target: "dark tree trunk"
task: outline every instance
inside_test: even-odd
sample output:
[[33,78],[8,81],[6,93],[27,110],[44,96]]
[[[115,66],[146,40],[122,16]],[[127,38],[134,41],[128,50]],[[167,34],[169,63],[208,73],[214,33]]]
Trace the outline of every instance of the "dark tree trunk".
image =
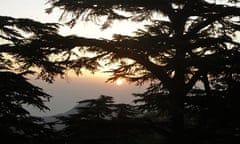
[[177,50],[176,59],[176,66],[174,82],[175,82],[171,92],[171,96],[172,110],[171,109],[172,115],[172,128],[173,136],[171,141],[180,143],[183,142],[184,142],[184,102],[185,88],[184,71],[185,73],[184,60],[184,52],[180,50]]
[[173,143],[184,143],[184,107],[185,87],[185,71],[186,67],[185,62],[185,56],[186,52],[185,48],[186,48],[184,43],[183,34],[185,24],[185,20],[184,16],[180,14],[181,15],[175,15],[174,19],[172,19],[174,24],[175,32],[176,30],[175,41],[176,54],[175,57],[175,73],[173,81],[173,85],[170,91],[171,101],[172,107],[171,111],[172,115],[172,137],[170,141]]

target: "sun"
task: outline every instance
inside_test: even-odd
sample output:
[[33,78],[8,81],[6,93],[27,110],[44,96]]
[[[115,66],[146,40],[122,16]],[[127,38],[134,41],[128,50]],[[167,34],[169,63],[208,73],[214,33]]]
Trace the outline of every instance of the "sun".
[[115,84],[119,86],[123,84],[123,81],[121,79],[118,79],[118,81],[117,79],[115,83],[117,83]]

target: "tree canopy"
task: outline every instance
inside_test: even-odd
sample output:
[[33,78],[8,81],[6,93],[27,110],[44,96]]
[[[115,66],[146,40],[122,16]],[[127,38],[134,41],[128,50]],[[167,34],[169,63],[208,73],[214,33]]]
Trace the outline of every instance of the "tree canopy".
[[41,47],[39,43],[41,41],[47,41],[46,36],[55,36],[57,33],[58,24],[45,24],[28,19],[20,19],[4,16],[0,16],[0,42],[0,82],[0,109],[1,107],[0,116],[0,125],[1,129],[0,132],[3,141],[8,141],[9,143],[13,143],[17,141],[20,143],[30,143],[34,140],[38,140],[39,143],[44,141],[44,137],[52,135],[52,130],[45,125],[41,118],[31,116],[29,112],[25,107],[29,105],[43,111],[48,110],[47,106],[43,103],[50,100],[51,96],[47,94],[40,88],[31,84],[25,76],[34,73],[33,68],[39,68],[39,76],[46,80],[51,80],[51,76],[45,78],[44,75],[51,75],[59,72],[57,65],[48,61],[47,54],[49,54],[51,50]]
[[[32,125],[34,120],[23,107],[24,104],[30,104],[42,110],[48,109],[43,102],[49,99],[49,95],[43,92],[41,88],[35,87],[28,82],[24,75],[36,73],[38,77],[51,83],[56,75],[62,75],[71,68],[80,74],[83,67],[95,72],[102,66],[101,60],[105,61],[105,65],[117,62],[119,66],[108,71],[112,73],[110,80],[115,80],[121,77],[138,84],[149,80],[153,83],[144,94],[135,94],[140,97],[139,101],[143,101],[147,104],[141,106],[145,109],[158,111],[162,110],[168,111],[172,117],[172,130],[175,141],[180,142],[184,137],[184,119],[187,110],[199,112],[199,125],[208,127],[209,121],[214,124],[219,116],[219,108],[225,107],[220,111],[231,110],[231,113],[236,113],[237,104],[233,101],[238,99],[234,92],[238,91],[240,66],[240,45],[239,41],[240,21],[240,0],[214,0],[154,0],[150,2],[146,0],[76,0],[72,1],[66,0],[46,0],[52,5],[46,10],[50,14],[55,7],[63,10],[61,18],[72,14],[71,20],[66,22],[69,26],[74,26],[79,18],[87,21],[106,16],[106,21],[102,24],[103,29],[110,27],[113,20],[130,20],[138,22],[148,21],[145,29],[137,30],[135,36],[115,35],[112,40],[100,39],[91,39],[75,36],[62,36],[57,33],[58,24],[42,23],[27,19],[18,19],[4,16],[0,16],[0,37],[2,41],[0,45],[0,81],[7,81],[6,85],[0,82],[1,100],[1,109],[6,111],[1,111],[0,117],[2,122],[1,129],[8,130],[10,135],[14,133],[13,127],[19,129],[18,134],[22,132],[34,133],[27,131],[30,129],[16,126],[16,121],[29,119]],[[92,56],[82,55],[78,52],[91,52]],[[231,121],[232,127],[236,129],[235,122]],[[5,118],[13,117],[13,123]],[[204,118],[210,114],[215,118]],[[18,88],[12,89],[16,84]]]
[[[58,24],[52,23],[42,23],[30,19],[7,17],[9,16],[0,16],[0,70],[0,109],[0,133],[2,138],[10,143],[13,143],[17,141],[20,143],[41,143],[46,139],[51,137],[53,133],[52,129],[50,129],[50,125],[46,125],[41,118],[32,116],[26,108],[29,105],[43,111],[49,110],[47,106],[45,106],[45,102],[50,100],[51,96],[38,87],[31,84],[26,76],[33,75],[37,74],[37,77],[51,83],[56,75],[62,75],[66,69],[63,62],[55,60],[52,60],[51,55],[62,53],[64,51],[58,47],[64,47],[57,41],[63,40],[62,36],[58,35]],[[69,59],[67,58],[63,60]]]
[[[144,80],[148,78],[160,79],[169,90],[175,85],[176,69],[181,66],[185,68],[186,82],[186,88],[185,93],[188,92],[203,73],[202,71],[213,71],[218,72],[222,70],[219,64],[223,66],[232,65],[233,59],[238,57],[237,50],[239,45],[234,36],[239,29],[238,16],[239,8],[232,3],[220,4],[211,3],[207,1],[200,0],[196,1],[168,1],[166,0],[149,2],[145,0],[135,1],[126,1],[122,0],[114,1],[106,1],[102,0],[90,1],[79,0],[70,2],[59,0],[48,1],[54,6],[47,11],[49,11],[53,8],[58,7],[64,10],[64,14],[69,12],[74,14],[72,21],[76,21],[79,17],[85,20],[92,20],[89,18],[96,16],[107,15],[109,21],[116,17],[117,20],[121,16],[128,19],[137,20],[143,20],[148,19],[152,20],[152,24],[147,26],[147,31],[138,31],[137,37],[121,36],[116,36],[113,41],[86,39],[82,38],[75,41],[75,46],[86,46],[88,51],[97,52],[97,56],[90,60],[97,60],[100,58],[109,58],[112,60],[120,58],[129,58],[135,61],[132,63],[121,62],[121,67],[114,71],[115,76],[124,76],[134,80]],[[178,61],[177,49],[183,53],[183,60]],[[162,14],[159,19],[152,19],[152,13],[158,13]],[[123,16],[117,10],[129,12],[128,16]],[[225,58],[220,56],[225,54]],[[214,56],[218,59],[210,58]]]
[[[113,97],[102,95],[98,98],[94,99],[90,99],[79,101],[77,106],[75,108],[77,111],[69,115],[57,116],[57,119],[59,119],[59,123],[65,124],[64,130],[60,131],[61,139],[66,143],[70,143],[72,144],[79,143],[79,140],[84,143],[94,144],[97,143],[102,144],[123,143],[130,144],[134,143],[139,144],[146,143],[146,141],[149,143],[154,143],[159,140],[159,138],[150,136],[155,133],[154,132],[151,127],[148,127],[148,123],[141,118],[136,116],[138,113],[137,108],[133,106],[128,104],[117,104],[113,102]],[[149,138],[144,136],[149,136]]]
[[[228,82],[229,79],[239,82],[239,49],[240,44],[238,40],[239,36],[240,25],[239,21],[240,9],[238,0],[215,1],[205,0],[154,0],[150,2],[146,0],[131,1],[123,0],[116,0],[112,1],[106,0],[94,0],[90,1],[84,0],[69,1],[63,0],[49,0],[49,3],[53,6],[46,10],[50,13],[55,7],[63,10],[62,16],[72,13],[72,19],[66,23],[73,27],[78,19],[87,20],[94,20],[96,17],[107,16],[107,21],[103,24],[103,28],[110,26],[113,20],[122,20],[126,19],[141,22],[148,19],[151,23],[146,26],[146,30],[138,30],[135,36],[116,35],[112,40],[79,38],[75,37],[72,44],[81,48],[83,48],[87,51],[96,53],[96,57],[84,58],[86,61],[97,65],[99,59],[109,59],[110,63],[118,61],[119,67],[112,70],[113,76],[110,80],[114,80],[120,77],[126,78],[130,81],[141,83],[147,80],[153,80],[161,86],[160,90],[166,91],[170,101],[169,108],[172,118],[174,135],[181,139],[184,126],[184,107],[186,103],[191,105],[190,101],[186,101],[187,97],[199,95],[194,89],[197,87],[202,90],[205,96],[212,98],[211,96],[216,94],[216,91],[221,92],[231,87]],[[126,58],[133,60],[130,63]],[[211,102],[208,98],[206,102]],[[157,14],[158,18],[153,17]],[[217,95],[221,97],[223,94]]]

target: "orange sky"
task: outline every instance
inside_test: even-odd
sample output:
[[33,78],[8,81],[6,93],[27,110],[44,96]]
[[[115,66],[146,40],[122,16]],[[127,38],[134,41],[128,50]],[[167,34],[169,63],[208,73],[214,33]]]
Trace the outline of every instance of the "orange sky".
[[52,115],[60,113],[67,111],[73,107],[78,103],[75,102],[82,100],[92,98],[96,98],[101,95],[103,94],[104,95],[113,96],[115,101],[119,103],[131,103],[134,98],[131,94],[134,93],[142,92],[146,89],[146,85],[140,86],[135,86],[134,84],[130,84],[124,81],[122,85],[118,86],[114,83],[106,83],[105,81],[107,80],[107,76],[102,74],[97,75],[93,75],[89,74],[90,75],[78,76],[80,77],[72,76],[68,76],[67,78],[63,79],[58,78],[53,84],[49,84],[40,80],[32,80],[30,81],[37,85],[44,89],[44,91],[50,94],[55,97],[53,97],[50,102],[46,103],[49,107],[52,110],[45,113],[41,112],[40,112],[36,109],[34,109],[30,108],[30,112],[31,111],[33,115],[44,116]]
[[[53,97],[50,102],[46,103],[49,107],[51,111],[44,113],[40,112],[36,109],[28,108],[32,113],[34,115],[44,116],[49,115],[53,115],[67,111],[76,105],[76,102],[88,98],[96,98],[102,94],[114,96],[116,102],[123,102],[130,103],[133,98],[131,95],[131,93],[143,91],[146,86],[138,87],[132,84],[128,84],[125,82],[120,86],[115,85],[117,84],[105,83],[107,79],[108,75],[102,73],[98,73],[94,75],[90,74],[85,74],[78,77],[70,74],[64,79],[57,79],[53,84],[49,84],[45,82],[40,80],[36,80],[32,79],[31,82],[44,89],[44,91],[52,95]],[[2,0],[0,7],[0,14],[4,16],[10,16],[18,18],[29,18],[40,21],[45,22],[59,22],[60,13],[55,13],[48,15],[43,10],[49,6],[45,5],[46,0]],[[61,27],[60,32],[61,34],[66,35],[75,34],[81,36],[93,38],[106,38],[110,39],[113,33],[128,35],[132,35],[135,30],[143,27],[143,24],[129,23],[128,21],[124,21],[120,26],[117,21],[113,27],[104,31],[100,30],[100,26],[95,25],[93,22],[81,22],[71,29],[66,26]]]
[[[82,100],[86,98],[93,98],[97,97],[102,94],[113,96],[115,96],[115,101],[120,102],[131,102],[132,98],[131,93],[137,92],[144,91],[146,84],[142,87],[137,87],[132,84],[128,84],[125,82],[122,86],[117,86],[114,84],[105,83],[108,76],[105,74],[100,74],[98,73],[94,75],[88,74],[78,77],[70,74],[66,79],[58,79],[52,84],[48,84],[40,80],[30,80],[35,84],[44,89],[45,91],[54,96],[49,103],[46,103],[52,111],[45,113],[40,113],[34,109],[30,109],[34,115],[51,115],[67,111],[75,105],[77,101]],[[43,10],[48,7],[46,4],[46,0],[2,0],[0,7],[0,14],[6,16],[11,16],[21,18],[31,18],[39,21],[46,22],[58,22],[59,18],[61,14],[56,12],[50,15],[46,14]],[[128,21],[124,21],[120,26],[117,21],[113,27],[104,31],[100,30],[100,26],[98,26],[93,23],[81,22],[77,25],[71,29],[65,26],[61,27],[60,33],[65,35],[74,34],[81,36],[93,38],[111,38],[113,33],[128,35],[132,35],[135,30],[143,27],[143,24],[129,23]],[[237,40],[240,36],[238,32]]]

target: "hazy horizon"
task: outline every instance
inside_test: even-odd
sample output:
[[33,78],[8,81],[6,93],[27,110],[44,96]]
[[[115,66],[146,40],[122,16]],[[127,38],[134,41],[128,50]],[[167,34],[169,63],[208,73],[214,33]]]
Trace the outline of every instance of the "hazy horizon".
[[104,95],[113,96],[115,103],[131,103],[134,98],[131,93],[137,93],[142,92],[146,89],[147,85],[137,86],[133,84],[130,84],[123,80],[123,84],[119,86],[114,83],[109,83],[111,82],[106,83],[107,75],[102,75],[94,74],[96,75],[86,74],[88,75],[73,76],[69,76],[64,79],[58,78],[51,84],[45,82],[41,80],[37,80],[33,79],[29,81],[33,83],[33,84],[41,88],[47,93],[53,96],[50,100],[50,102],[46,102],[46,105],[51,109],[50,111],[42,112],[35,108],[29,107],[28,108],[32,115],[39,116],[49,116],[54,115],[65,112],[77,105],[77,102],[86,99],[90,99],[99,97],[100,95]]
[[[109,83],[105,83],[107,76],[99,75],[84,75],[77,77],[68,77],[68,79],[57,79],[53,84],[49,84],[43,81],[34,79],[30,81],[37,86],[41,87],[46,92],[53,96],[50,100],[50,102],[46,102],[46,104],[52,111],[40,112],[37,108],[28,107],[28,109],[33,115],[40,116],[47,116],[65,112],[69,110],[76,105],[78,101],[88,98],[95,98],[103,94],[104,95],[114,96],[114,100],[117,102],[121,102],[130,103],[133,98],[132,93],[141,92],[145,90],[145,86],[137,87],[133,84],[127,84],[125,81],[122,86],[117,86],[114,84]],[[3,1],[0,6],[0,11],[1,15],[6,16],[11,16],[17,18],[28,18],[43,22],[47,22],[58,23],[61,13],[57,12],[49,15],[45,13],[45,9],[49,7],[46,4],[46,0],[40,0],[36,1],[30,0],[23,0],[19,1],[9,0],[7,1]],[[103,31],[100,29],[100,25],[97,25],[92,22],[83,22],[79,23],[75,26],[72,29],[66,26],[62,26],[59,30],[60,34],[67,35],[75,34],[81,36],[92,38],[111,38],[114,33],[129,35],[133,34],[133,31],[144,26],[141,24],[131,24],[127,21],[123,21],[121,26],[126,28],[124,29],[119,29],[119,25],[114,25],[110,28]]]

